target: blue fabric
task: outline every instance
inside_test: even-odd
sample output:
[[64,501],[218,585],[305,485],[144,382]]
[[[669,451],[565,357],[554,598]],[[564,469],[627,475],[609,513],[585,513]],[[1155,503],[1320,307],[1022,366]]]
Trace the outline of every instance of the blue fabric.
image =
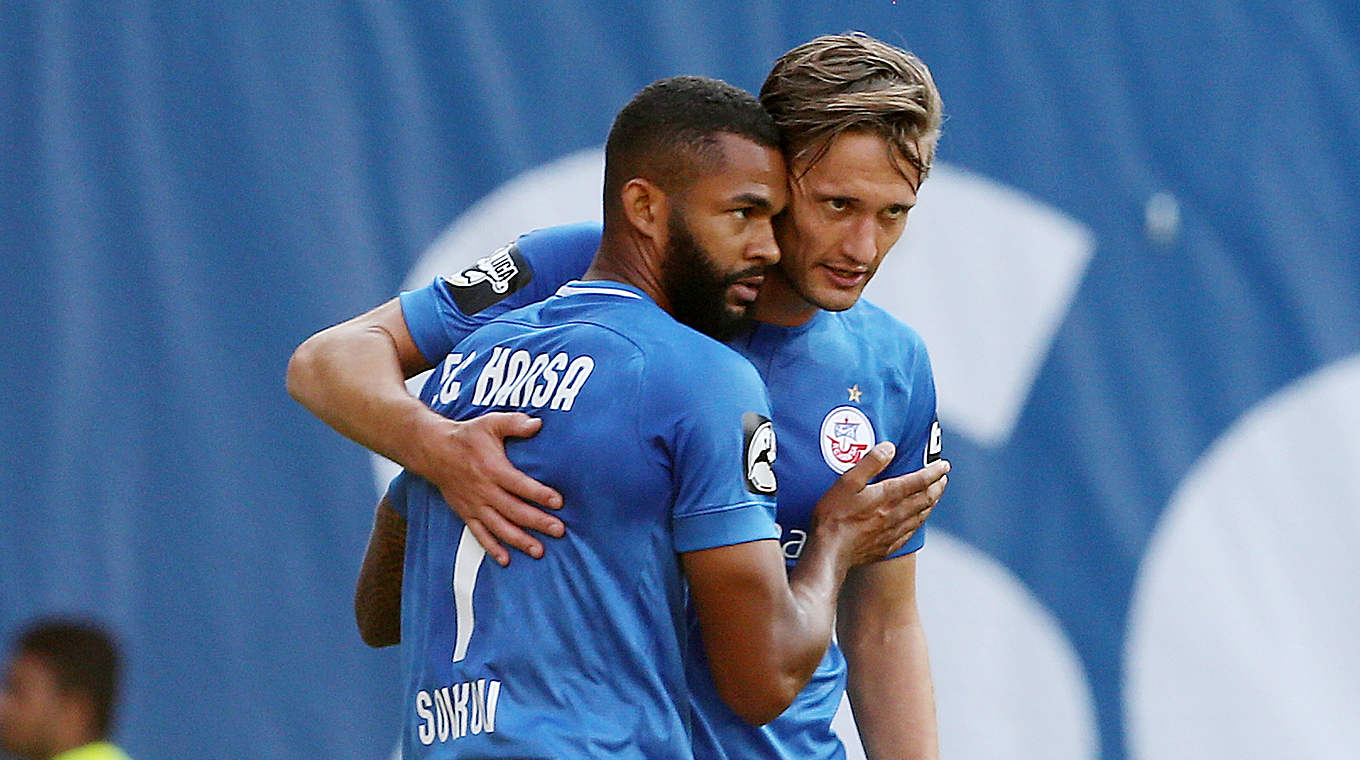
[[[789,568],[796,564],[810,533],[813,510],[822,495],[878,441],[893,440],[899,452],[881,477],[910,473],[924,465],[936,417],[934,385],[926,349],[917,332],[862,299],[844,313],[821,312],[800,327],[786,327],[757,323],[728,343],[755,365],[769,391],[779,445],[774,467],[779,485],[778,512],[781,544]],[[764,727],[750,727],[719,698],[695,627],[695,655],[687,664],[696,706],[696,755],[700,757],[832,758],[844,751],[829,727],[845,689],[845,659],[833,641],[812,681],[785,713]],[[467,316],[455,301],[456,287],[441,279],[402,296],[404,319],[426,357],[450,350],[448,345],[500,313],[557,286],[549,277],[569,278],[586,267],[599,239],[599,225],[579,224],[539,231],[519,238],[519,266],[534,272],[533,286],[503,293],[494,307]],[[925,539],[922,527],[892,557],[918,551]],[[702,522],[684,533],[697,542],[699,529],[721,531],[721,526]],[[706,547],[676,542],[678,552]]]
[[[687,641],[684,586],[676,553],[777,537],[773,499],[747,485],[745,415],[768,417],[768,397],[754,369],[734,351],[681,325],[633,287],[596,281],[575,283],[543,303],[507,313],[460,343],[428,381],[421,397],[446,416],[463,419],[490,411],[518,409],[543,417],[543,429],[532,438],[509,443],[507,453],[517,467],[561,490],[566,535],[538,562],[519,558],[504,568],[487,561],[474,539],[429,483],[413,477],[406,493],[408,525],[402,608],[402,639],[408,677],[404,741],[406,757],[691,758],[689,694],[683,664]],[[476,579],[461,602],[456,589],[464,576]]]
[[[930,523],[1009,570],[1054,618],[1093,690],[1101,760],[1126,758],[1125,646],[1132,593],[1166,502],[1219,435],[1285,385],[1360,352],[1360,4],[1331,0],[955,3],[693,2],[301,3],[14,2],[0,25],[0,409],[0,633],[8,635],[39,613],[90,612],[120,633],[129,661],[116,738],[138,760],[183,757],[364,760],[390,756],[402,705],[396,653],[366,650],[354,632],[351,595],[377,492],[368,455],[301,410],[281,389],[287,355],[308,335],[393,297],[419,254],[460,214],[512,177],[603,141],[613,115],[639,87],[660,76],[699,72],[754,89],[779,53],[820,33],[857,29],[916,50],[933,68],[948,112],[939,160],[993,179],[1087,224],[1097,245],[1006,441],[984,445],[947,424],[951,490]],[[1168,243],[1148,239],[1143,204],[1158,191],[1180,200],[1180,235]]]

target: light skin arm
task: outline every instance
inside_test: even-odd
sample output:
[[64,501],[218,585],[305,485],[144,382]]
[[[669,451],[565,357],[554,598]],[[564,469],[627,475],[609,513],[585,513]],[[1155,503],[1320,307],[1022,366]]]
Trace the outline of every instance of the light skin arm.
[[841,590],[837,627],[838,641],[847,661],[849,698],[867,760],[935,760],[939,757],[935,702],[926,639],[917,608],[916,591],[916,554],[911,554],[850,569]]
[[356,620],[362,640],[371,647],[380,648],[400,643],[401,625],[401,594],[407,521],[391,507],[388,497],[384,496],[376,509],[374,524],[356,586],[354,606]]
[[765,540],[687,553],[681,556],[718,694],[741,718],[754,725],[765,724],[784,711],[811,677],[829,645],[841,585],[851,567],[880,559],[900,547],[920,526],[943,491],[949,463],[943,461],[913,473],[866,486],[893,458],[892,444],[879,444],[829,490],[814,512],[813,528],[800,562],[788,576],[778,541]]
[[399,299],[393,299],[371,311],[312,335],[294,351],[287,369],[287,390],[299,403],[346,437],[396,462],[435,485],[493,559],[504,566],[511,557],[503,542],[534,557],[542,557],[543,544],[527,531],[561,537],[564,527],[560,520],[529,502],[555,509],[561,506],[561,494],[516,470],[504,454],[504,438],[534,436],[542,421],[520,413],[492,413],[463,422],[450,420],[433,411],[406,390],[405,380],[431,367],[416,345],[403,318]]

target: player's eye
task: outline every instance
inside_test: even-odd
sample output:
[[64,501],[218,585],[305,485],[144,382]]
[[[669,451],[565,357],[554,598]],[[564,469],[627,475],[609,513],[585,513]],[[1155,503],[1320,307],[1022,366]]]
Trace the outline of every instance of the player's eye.
[[846,211],[849,207],[849,201],[843,198],[831,198],[826,201],[829,208],[834,211],[839,212]]
[[898,220],[907,216],[911,207],[904,205],[894,205],[886,208],[883,213],[886,218],[890,220]]

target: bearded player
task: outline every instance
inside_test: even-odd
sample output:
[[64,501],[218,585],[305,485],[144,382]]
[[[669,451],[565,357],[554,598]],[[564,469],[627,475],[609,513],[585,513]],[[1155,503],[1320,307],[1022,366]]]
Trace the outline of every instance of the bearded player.
[[[780,446],[774,468],[779,484],[778,519],[784,556],[792,569],[802,557],[816,500],[877,441],[893,441],[899,453],[885,475],[916,471],[941,455],[933,381],[925,346],[915,332],[859,296],[889,249],[897,242],[933,159],[943,110],[928,68],[912,54],[858,33],[817,38],[786,53],[775,65],[761,90],[761,101],[781,129],[790,177],[789,205],[774,227],[782,259],[766,276],[752,310],[755,321],[727,341],[754,364],[768,387]],[[402,380],[440,361],[456,341],[496,315],[542,298],[584,270],[599,241],[598,225],[578,225],[533,232],[462,273],[433,283],[314,337],[300,349],[289,385],[308,408],[353,439],[431,478],[499,563],[509,559],[498,538],[538,558],[544,545],[524,529],[560,537],[563,523],[530,504],[559,508],[562,495],[510,468],[501,451],[501,436],[534,436],[541,421],[513,414],[455,424],[412,413]],[[695,756],[742,758],[836,758],[845,754],[830,725],[844,691],[848,693],[868,758],[933,758],[938,755],[932,683],[915,594],[916,556],[925,536],[920,530],[892,557],[851,570],[839,592],[838,644],[832,643],[812,680],[783,714],[761,726],[749,725],[718,699],[702,650],[687,663],[695,708]],[[355,605],[371,643],[392,643],[391,606],[393,573],[365,572]],[[401,522],[380,511],[365,571],[390,567]]]

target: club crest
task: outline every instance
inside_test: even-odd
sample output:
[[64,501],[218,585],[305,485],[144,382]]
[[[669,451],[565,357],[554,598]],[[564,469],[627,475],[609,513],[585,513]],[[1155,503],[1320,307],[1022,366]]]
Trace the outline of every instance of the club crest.
[[820,449],[825,462],[838,473],[844,473],[854,466],[876,442],[874,429],[868,418],[859,408],[851,406],[840,406],[828,413],[822,423],[820,431]]

